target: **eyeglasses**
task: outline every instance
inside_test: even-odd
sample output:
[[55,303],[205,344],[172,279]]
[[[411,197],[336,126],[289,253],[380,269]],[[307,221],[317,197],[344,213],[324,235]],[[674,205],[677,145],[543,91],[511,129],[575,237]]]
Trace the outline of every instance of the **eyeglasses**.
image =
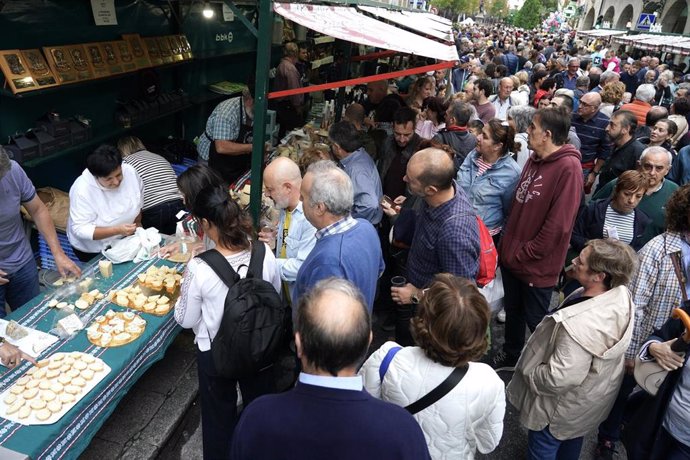
[[587,103],[581,100],[580,102],[580,106],[593,108],[594,107],[598,107],[594,104]]

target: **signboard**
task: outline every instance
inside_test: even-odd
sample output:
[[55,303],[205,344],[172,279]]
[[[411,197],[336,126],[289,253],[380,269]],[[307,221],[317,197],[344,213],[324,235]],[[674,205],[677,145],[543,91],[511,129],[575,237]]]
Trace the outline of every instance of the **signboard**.
[[650,27],[655,24],[656,19],[656,15],[648,13],[641,13],[636,26],[636,28],[639,30],[649,31]]
[[577,10],[577,7],[575,3],[571,2],[565,8],[563,12],[566,18],[570,18],[574,16]]

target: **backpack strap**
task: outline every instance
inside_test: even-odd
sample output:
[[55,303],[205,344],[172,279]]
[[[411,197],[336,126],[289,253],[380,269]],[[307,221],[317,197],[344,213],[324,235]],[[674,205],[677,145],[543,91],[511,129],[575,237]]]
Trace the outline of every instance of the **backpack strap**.
[[252,277],[259,280],[263,279],[263,264],[265,256],[265,247],[264,243],[257,240],[252,243],[250,263],[249,264],[247,274],[247,278]]
[[382,382],[385,375],[394,357],[403,347],[398,346],[390,349],[385,356],[380,365],[379,370],[380,381]]
[[230,289],[237,281],[239,277],[225,257],[220,252],[215,249],[210,249],[196,256],[197,257],[205,262],[216,274],[224,283]]
[[455,368],[445,380],[430,392],[417,401],[405,407],[408,412],[413,415],[429,407],[449,393],[453,388],[457,386],[467,373],[469,366],[470,365],[466,364],[464,366]]

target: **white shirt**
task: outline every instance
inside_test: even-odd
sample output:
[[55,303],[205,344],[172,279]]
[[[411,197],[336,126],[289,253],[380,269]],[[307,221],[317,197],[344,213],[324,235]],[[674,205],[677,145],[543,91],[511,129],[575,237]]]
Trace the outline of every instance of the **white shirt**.
[[122,237],[116,236],[99,240],[93,240],[94,231],[98,227],[108,227],[133,223],[143,207],[143,183],[132,166],[122,163],[122,181],[116,189],[108,189],[100,185],[96,179],[86,168],[75,181],[69,191],[70,203],[69,217],[67,227],[67,235],[71,245],[81,251],[89,253],[99,253],[114,241]]
[[507,120],[507,112],[511,105],[510,96],[503,102],[498,95],[492,102],[495,109],[495,118],[503,121]]
[[300,201],[296,208],[293,210],[286,240],[286,258],[279,258],[283,242],[283,238],[286,210],[281,210],[276,241],[276,261],[280,274],[281,279],[287,282],[289,291],[291,298],[298,272],[302,264],[313,248],[316,242],[315,235],[316,230],[309,222],[304,215],[302,202]]
[[[180,296],[175,306],[175,320],[184,328],[191,328],[195,334],[195,342],[201,352],[210,350],[211,342],[217,333],[223,316],[225,300],[228,288],[209,266],[203,261],[198,258],[192,258],[188,263],[185,272]],[[280,277],[275,257],[267,245],[263,266],[263,279],[271,283],[280,294]],[[250,249],[225,258],[241,278],[245,278],[251,255]]]

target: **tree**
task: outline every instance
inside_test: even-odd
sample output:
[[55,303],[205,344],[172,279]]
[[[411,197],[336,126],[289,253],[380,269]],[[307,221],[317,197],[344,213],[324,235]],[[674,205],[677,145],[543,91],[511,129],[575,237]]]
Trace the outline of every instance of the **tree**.
[[522,7],[517,14],[515,18],[515,26],[527,29],[531,29],[537,27],[541,21],[540,9],[541,5],[539,0],[526,0]]
[[453,17],[463,13],[469,15],[475,15],[479,10],[479,6],[480,0],[432,0],[432,5],[442,10],[451,10]]
[[485,0],[485,10],[489,16],[500,18],[506,18],[509,12],[507,0]]

